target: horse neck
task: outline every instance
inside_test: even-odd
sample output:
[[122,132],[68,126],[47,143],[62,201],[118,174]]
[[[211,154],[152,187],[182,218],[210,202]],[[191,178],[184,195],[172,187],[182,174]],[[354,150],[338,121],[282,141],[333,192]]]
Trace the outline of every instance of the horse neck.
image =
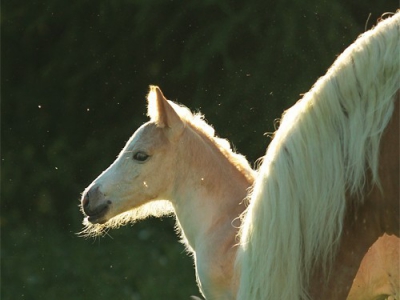
[[246,208],[243,202],[247,195],[247,191],[253,182],[252,173],[246,174],[238,170],[233,164],[221,151],[217,145],[206,136],[192,128],[187,128],[186,132],[182,137],[183,141],[180,153],[178,172],[172,201],[180,228],[182,232],[182,237],[189,247],[195,251],[207,241],[222,241],[234,237],[240,224],[232,224]]

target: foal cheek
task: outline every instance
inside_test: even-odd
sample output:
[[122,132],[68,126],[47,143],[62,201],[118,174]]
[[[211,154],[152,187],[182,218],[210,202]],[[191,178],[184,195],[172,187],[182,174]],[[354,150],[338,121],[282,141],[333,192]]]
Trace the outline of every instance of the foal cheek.
[[[153,200],[169,200],[165,199],[166,191],[165,183],[163,178],[160,178],[164,175],[157,175],[156,177],[154,173],[151,177],[147,177],[141,178],[134,184],[135,187],[132,192],[133,201],[139,202],[142,204],[149,202]],[[158,172],[163,173],[162,170]]]

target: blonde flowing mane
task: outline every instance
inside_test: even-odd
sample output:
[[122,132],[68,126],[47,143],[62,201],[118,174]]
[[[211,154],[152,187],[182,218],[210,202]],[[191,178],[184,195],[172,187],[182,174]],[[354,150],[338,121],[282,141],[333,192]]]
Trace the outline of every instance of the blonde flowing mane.
[[363,34],[339,56],[326,75],[319,79],[309,92],[291,108],[284,113],[280,126],[263,159],[247,211],[243,215],[243,224],[241,230],[241,244],[237,259],[237,267],[240,280],[238,299],[246,300],[267,299],[306,299],[310,275],[315,264],[322,265],[327,273],[339,244],[346,208],[346,194],[358,195],[361,203],[366,180],[365,175],[367,170],[371,171],[373,184],[379,184],[378,171],[379,144],[382,134],[390,119],[394,108],[393,98],[400,86],[400,12],[379,24],[376,28]]

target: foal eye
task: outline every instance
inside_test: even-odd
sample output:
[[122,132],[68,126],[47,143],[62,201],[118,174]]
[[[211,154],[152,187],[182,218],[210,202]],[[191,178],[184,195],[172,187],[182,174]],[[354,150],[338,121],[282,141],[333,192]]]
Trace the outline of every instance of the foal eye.
[[144,152],[139,151],[137,152],[133,155],[133,159],[139,162],[143,162],[147,160],[149,157],[149,155],[148,155]]

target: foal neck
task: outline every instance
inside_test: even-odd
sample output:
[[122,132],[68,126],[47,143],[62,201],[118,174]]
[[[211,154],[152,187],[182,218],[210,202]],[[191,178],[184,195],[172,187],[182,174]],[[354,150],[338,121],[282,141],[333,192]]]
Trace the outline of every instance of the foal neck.
[[[215,243],[215,236],[222,243],[227,239],[234,237],[240,224],[238,218],[245,208],[244,198],[246,198],[248,189],[254,181],[254,173],[248,165],[236,166],[229,156],[230,152],[234,155],[230,149],[223,149],[211,138],[191,127],[187,127],[182,137],[182,142],[179,151],[179,172],[175,181],[176,185],[172,202],[176,213],[178,225],[182,232],[182,239],[190,249],[196,252],[207,243]],[[213,249],[219,245],[212,244]]]
[[236,155],[229,148],[219,145],[214,138],[209,136],[188,126],[179,142],[177,169],[174,191],[171,200],[175,210],[177,221],[177,226],[181,232],[182,240],[193,255],[196,268],[196,276],[199,287],[206,299],[232,299],[236,293],[237,285],[234,275],[234,263],[237,250],[236,241],[237,232],[240,225],[239,215],[245,210],[244,198],[246,198],[248,189],[254,181],[254,172],[243,158]]

